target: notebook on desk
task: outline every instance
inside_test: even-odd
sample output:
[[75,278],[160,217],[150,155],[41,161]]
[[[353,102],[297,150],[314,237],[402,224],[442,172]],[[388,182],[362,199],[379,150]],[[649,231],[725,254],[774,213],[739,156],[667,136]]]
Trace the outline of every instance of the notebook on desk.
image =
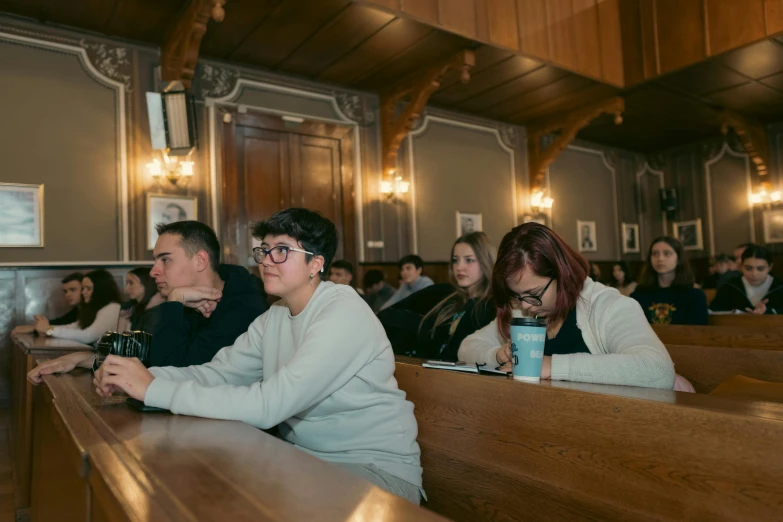
[[486,365],[470,365],[462,362],[438,361],[431,360],[421,364],[423,368],[428,368],[439,369],[462,372],[469,373],[483,373],[505,375],[511,372],[506,372],[498,370],[493,367],[489,367]]

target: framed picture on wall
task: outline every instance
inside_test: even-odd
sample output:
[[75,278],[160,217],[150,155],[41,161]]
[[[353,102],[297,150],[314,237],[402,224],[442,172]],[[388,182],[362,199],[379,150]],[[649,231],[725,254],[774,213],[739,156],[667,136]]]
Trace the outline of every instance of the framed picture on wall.
[[482,217],[482,213],[470,213],[457,211],[456,216],[457,238],[468,233],[481,231],[483,230]]
[[775,210],[767,210],[763,212],[763,222],[764,240],[766,244],[779,243],[783,243],[783,209],[777,209]]
[[677,222],[673,223],[673,234],[676,239],[680,240],[683,245],[684,250],[703,250],[703,245],[702,226],[701,219],[696,219],[696,220]]
[[594,221],[578,221],[577,222],[578,246],[579,252],[597,252],[597,244],[596,225]]
[[635,253],[640,253],[639,224],[622,223],[621,227],[622,235],[622,254]]
[[191,220],[197,220],[197,199],[196,197],[161,194],[148,194],[147,201],[148,250],[153,250],[158,237],[156,226],[159,223],[167,224],[180,221]]
[[0,183],[0,247],[44,247],[43,205],[44,189],[43,184],[37,185],[4,183]]

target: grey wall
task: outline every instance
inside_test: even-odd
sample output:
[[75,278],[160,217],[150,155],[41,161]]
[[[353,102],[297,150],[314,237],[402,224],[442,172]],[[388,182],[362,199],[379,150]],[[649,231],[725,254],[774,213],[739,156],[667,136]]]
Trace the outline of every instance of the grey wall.
[[118,202],[119,180],[119,143],[117,130],[120,126],[120,115],[117,110],[117,91],[98,82],[75,54],[58,49],[12,41],[0,35],[0,111],[3,115],[3,123],[0,127],[0,183],[44,184],[44,248],[0,248],[0,262],[18,262],[80,260],[120,260],[120,244]]

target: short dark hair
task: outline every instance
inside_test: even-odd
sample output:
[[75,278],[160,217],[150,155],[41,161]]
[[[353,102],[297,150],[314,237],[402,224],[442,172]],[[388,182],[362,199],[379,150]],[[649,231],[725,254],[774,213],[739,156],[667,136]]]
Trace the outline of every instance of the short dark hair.
[[61,280],[61,284],[65,284],[70,282],[75,281],[79,282],[81,284],[82,279],[83,281],[84,276],[85,275],[80,272],[75,272],[68,275],[64,278]]
[[398,269],[399,267],[400,271],[405,264],[412,264],[418,269],[423,267],[423,261],[421,257],[415,254],[411,254],[405,256],[399,260],[398,265]]
[[714,259],[715,263],[728,263],[733,261],[733,260],[730,255],[725,254],[721,253],[716,255]]
[[746,248],[741,258],[742,262],[750,258],[762,259],[766,261],[769,265],[773,264],[772,254],[768,249],[762,246],[753,244],[749,244]]
[[364,275],[363,280],[363,288],[369,288],[379,283],[385,281],[385,273],[378,269],[372,269],[367,271]]
[[220,246],[218,238],[212,228],[205,224],[197,221],[187,220],[167,224],[159,223],[155,226],[159,236],[165,234],[173,234],[181,236],[181,243],[184,249],[191,257],[201,250],[203,250],[208,254],[210,266],[213,271],[217,271],[220,264]]
[[[317,211],[303,208],[289,208],[276,213],[266,220],[255,224],[253,228],[253,236],[260,240],[269,235],[276,236],[287,235],[294,239],[302,245],[303,249],[324,258],[324,266],[320,278],[325,281],[328,277],[328,270],[337,249],[338,239],[337,230],[334,223]],[[305,259],[308,264],[313,256],[305,255]]]
[[354,269],[353,265],[350,261],[344,260],[336,260],[331,263],[330,268],[344,269],[345,270],[352,275],[354,275]]

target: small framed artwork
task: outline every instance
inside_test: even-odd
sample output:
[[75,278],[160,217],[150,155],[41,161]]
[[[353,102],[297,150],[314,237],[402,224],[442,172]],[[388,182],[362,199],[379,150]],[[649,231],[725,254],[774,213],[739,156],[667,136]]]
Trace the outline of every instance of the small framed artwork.
[[579,252],[597,252],[597,248],[596,225],[594,221],[577,221],[577,227]]
[[634,253],[640,253],[639,224],[622,223],[621,227],[622,229],[622,242],[623,240],[622,250],[623,254]]
[[457,237],[473,232],[478,232],[483,230],[482,221],[482,213],[470,213],[457,211],[456,214]]
[[673,223],[673,236],[680,241],[683,245],[684,250],[703,250],[703,245],[702,226],[701,219],[696,219],[694,220],[678,222]]
[[43,211],[44,185],[39,185],[0,183],[0,247],[44,247],[44,220]]
[[197,199],[196,197],[161,194],[148,194],[147,201],[148,245],[148,250],[153,250],[158,237],[156,229],[156,225],[160,223],[167,224],[180,221],[191,220],[197,220]]
[[769,244],[778,243],[783,243],[783,209],[777,209],[775,210],[767,210],[763,212],[763,221],[764,241]]

